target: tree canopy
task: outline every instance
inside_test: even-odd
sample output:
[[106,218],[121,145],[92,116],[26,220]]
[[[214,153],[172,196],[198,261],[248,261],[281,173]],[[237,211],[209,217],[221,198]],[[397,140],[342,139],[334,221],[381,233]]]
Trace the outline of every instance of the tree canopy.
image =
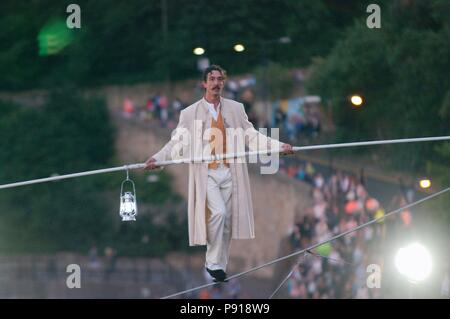
[[[450,56],[448,15],[443,15],[444,1],[415,1],[400,7],[401,1],[395,1],[382,9],[382,27],[378,29],[368,29],[364,19],[356,19],[352,27],[347,29],[343,38],[337,42],[326,59],[318,60],[314,66],[313,76],[308,85],[310,92],[318,93],[325,98],[328,107],[332,107],[334,119],[338,129],[337,140],[341,141],[449,135],[450,130],[448,108],[448,101],[450,82],[448,75],[450,68]],[[426,161],[434,161],[441,164],[448,163],[448,158],[444,158],[436,149],[436,143],[418,143],[413,145],[396,145],[388,148],[392,163],[403,169],[424,169]],[[352,94],[361,94],[365,101],[362,107],[355,109],[348,102],[348,97]]]
[[[197,46],[203,47],[212,63],[222,64],[233,73],[249,71],[268,59],[288,66],[308,65],[312,57],[326,55],[340,36],[346,26],[351,25],[353,18],[365,15],[365,7],[369,1],[353,0],[338,4],[333,1],[320,0],[307,2],[292,0],[245,0],[241,1],[193,0],[180,1],[170,0],[138,0],[112,3],[106,0],[90,0],[78,1],[81,11],[81,28],[61,31],[54,25],[67,20],[66,7],[74,1],[27,1],[5,0],[1,2],[0,35],[0,89],[12,90],[56,86],[62,83],[69,83],[84,86],[112,83],[127,83],[141,81],[160,81],[169,77],[174,80],[197,76],[197,58],[191,51]],[[44,55],[38,44],[47,39],[46,35],[59,39],[60,47]],[[246,50],[239,54],[233,51],[233,46],[237,43],[245,44]],[[288,45],[279,42],[281,37],[289,37],[291,41]],[[167,9],[163,10],[163,2]]]
[[[168,251],[185,247],[186,230],[184,214],[179,214],[180,197],[171,190],[169,175],[161,174],[158,182],[149,184],[141,173],[130,177],[136,182],[139,213],[139,223],[121,223],[119,213],[119,191],[124,174],[105,174],[1,190],[0,195],[0,253],[27,252],[43,252],[63,250],[86,251],[93,243],[100,247],[113,246],[122,255],[159,255]],[[43,107],[31,108],[4,102],[0,103],[2,114],[0,118],[0,179],[3,184],[61,174],[65,174],[114,166],[114,132],[105,103],[101,100],[82,98],[73,91],[62,91],[51,95],[50,100]],[[141,241],[144,236],[148,236],[147,243]],[[154,222],[156,218],[163,219],[158,223]]]

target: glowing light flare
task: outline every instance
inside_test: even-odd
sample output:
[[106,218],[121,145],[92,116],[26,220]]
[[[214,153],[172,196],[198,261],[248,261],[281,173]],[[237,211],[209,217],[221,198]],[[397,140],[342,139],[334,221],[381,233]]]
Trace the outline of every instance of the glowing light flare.
[[206,52],[205,51],[202,47],[196,47],[193,51],[194,54],[197,55],[202,55]]
[[431,181],[428,179],[424,179],[420,180],[419,184],[422,189],[425,189],[431,187]]
[[350,100],[352,104],[353,105],[357,107],[358,107],[362,106],[363,102],[364,102],[362,97],[358,95],[352,95],[350,99]]
[[432,268],[432,259],[430,254],[426,248],[422,245],[418,243],[414,243],[399,249],[395,257],[395,264],[399,272],[407,278],[411,282],[415,283],[421,281],[425,279],[430,275]]
[[244,45],[240,44],[236,44],[234,47],[234,50],[237,52],[243,52],[245,49]]

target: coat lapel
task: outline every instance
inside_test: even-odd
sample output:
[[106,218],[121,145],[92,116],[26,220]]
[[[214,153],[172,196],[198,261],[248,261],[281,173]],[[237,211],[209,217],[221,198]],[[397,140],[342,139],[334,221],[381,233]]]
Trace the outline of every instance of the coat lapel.
[[208,106],[204,102],[203,98],[200,102],[196,111],[196,119],[202,121],[202,125],[203,131],[211,127],[211,122],[212,116],[210,112],[209,111]]
[[234,126],[231,125],[231,116],[229,106],[222,97],[220,99],[222,116],[224,123],[225,128],[229,128]]
[[203,152],[205,145],[208,141],[204,139],[205,130],[211,127],[211,122],[212,116],[209,111],[207,105],[202,98],[198,103],[195,110],[194,123],[194,127],[193,131],[195,132],[193,153],[195,158],[203,157]]

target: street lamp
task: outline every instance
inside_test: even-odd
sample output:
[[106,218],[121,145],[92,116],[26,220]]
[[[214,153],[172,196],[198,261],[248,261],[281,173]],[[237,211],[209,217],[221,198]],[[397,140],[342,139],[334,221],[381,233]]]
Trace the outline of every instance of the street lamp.
[[362,97],[359,95],[358,95],[355,94],[350,97],[350,100],[353,106],[358,107],[362,106],[363,102],[364,102]]
[[209,59],[205,56],[201,56],[205,54],[205,49],[201,47],[196,47],[195,49],[194,47],[193,53],[199,57],[197,60],[197,69],[201,72],[203,72],[210,64]]
[[244,45],[240,44],[236,44],[234,47],[234,50],[237,52],[243,52],[245,49]]
[[419,181],[419,184],[422,189],[425,189],[430,187],[431,185],[431,181],[428,179],[423,179]]
[[193,51],[194,54],[199,56],[204,54],[205,52],[205,50],[201,47],[196,47]]

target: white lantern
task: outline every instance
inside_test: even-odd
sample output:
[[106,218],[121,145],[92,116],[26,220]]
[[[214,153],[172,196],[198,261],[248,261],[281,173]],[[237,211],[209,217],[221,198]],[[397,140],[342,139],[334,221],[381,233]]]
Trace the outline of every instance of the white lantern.
[[[122,221],[134,221],[136,220],[135,216],[137,215],[137,207],[135,187],[134,183],[130,178],[129,180],[128,172],[127,170],[127,179],[123,181],[121,185],[120,206],[120,216],[122,217]],[[133,192],[128,191],[124,193],[123,191],[123,187],[126,182],[130,182],[132,184],[133,188]]]

